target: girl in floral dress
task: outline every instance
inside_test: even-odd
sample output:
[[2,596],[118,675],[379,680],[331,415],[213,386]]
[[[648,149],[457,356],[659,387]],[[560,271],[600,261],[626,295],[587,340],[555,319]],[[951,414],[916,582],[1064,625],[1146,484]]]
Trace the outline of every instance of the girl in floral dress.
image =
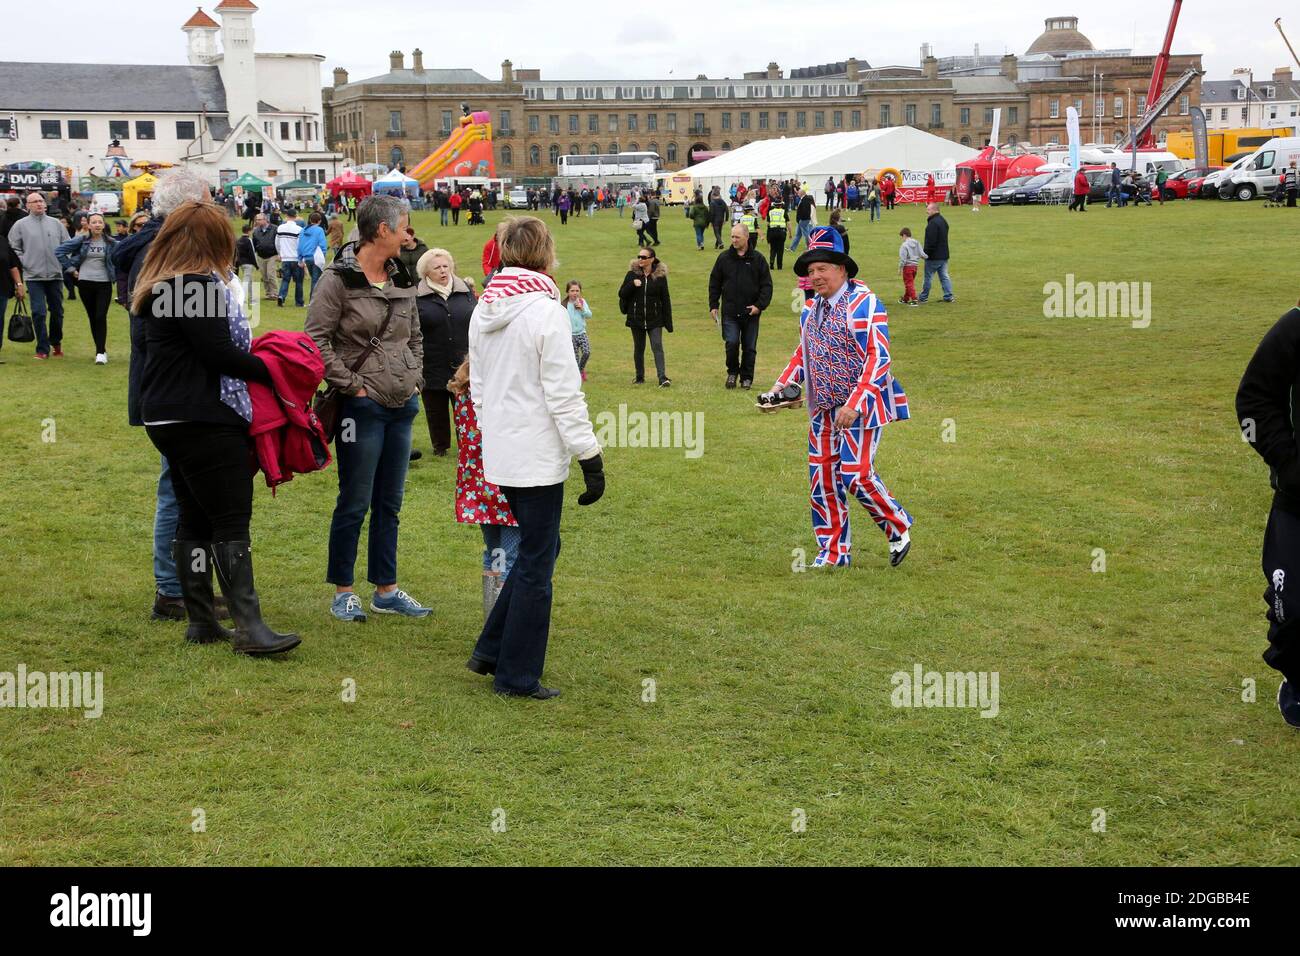
[[453,417],[457,432],[458,460],[455,493],[455,514],[457,522],[479,525],[484,541],[483,566],[483,586],[484,620],[489,615],[516,559],[520,538],[518,526],[505,497],[497,487],[484,479],[481,458],[481,437],[469,390],[469,362],[464,360],[446,387],[455,397]]

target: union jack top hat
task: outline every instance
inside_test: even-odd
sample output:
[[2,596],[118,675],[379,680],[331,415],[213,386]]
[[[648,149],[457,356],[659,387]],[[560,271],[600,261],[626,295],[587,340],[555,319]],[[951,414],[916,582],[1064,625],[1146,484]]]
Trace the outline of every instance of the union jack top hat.
[[809,236],[806,250],[794,264],[793,270],[797,276],[806,278],[809,265],[816,262],[828,262],[846,267],[848,276],[852,278],[856,276],[858,269],[856,262],[844,252],[842,235],[832,226],[819,226],[813,228]]

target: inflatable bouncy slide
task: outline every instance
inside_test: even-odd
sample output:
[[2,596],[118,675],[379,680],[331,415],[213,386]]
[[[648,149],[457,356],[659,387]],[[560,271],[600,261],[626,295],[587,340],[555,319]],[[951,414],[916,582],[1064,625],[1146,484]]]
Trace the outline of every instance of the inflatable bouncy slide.
[[417,165],[408,171],[408,175],[420,182],[422,189],[432,190],[435,179],[462,177],[495,177],[495,172],[492,148],[492,129],[490,112],[476,111],[461,117],[459,126],[448,139]]

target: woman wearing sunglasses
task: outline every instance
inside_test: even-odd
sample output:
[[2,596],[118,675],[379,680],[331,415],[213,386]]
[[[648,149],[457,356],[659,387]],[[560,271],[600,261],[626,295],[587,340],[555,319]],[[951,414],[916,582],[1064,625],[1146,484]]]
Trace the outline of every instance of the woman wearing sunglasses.
[[668,388],[672,384],[666,373],[662,336],[664,331],[673,332],[672,313],[666,268],[651,248],[642,246],[632,263],[619,291],[620,311],[627,316],[626,324],[632,331],[634,344],[635,384],[642,384],[645,380],[644,356],[646,341],[649,340],[654,357],[660,388]]

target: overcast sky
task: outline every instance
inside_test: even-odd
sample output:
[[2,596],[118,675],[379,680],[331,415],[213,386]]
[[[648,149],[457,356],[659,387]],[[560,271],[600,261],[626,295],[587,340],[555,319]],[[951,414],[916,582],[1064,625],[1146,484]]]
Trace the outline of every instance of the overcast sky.
[[[1025,0],[1012,4],[933,0],[918,5],[774,0],[723,3],[716,0],[668,0],[631,6],[525,0],[498,0],[483,7],[374,0],[310,0],[294,3],[266,0],[254,18],[260,52],[315,52],[327,57],[321,74],[326,85],[335,65],[345,67],[353,80],[387,72],[389,50],[409,51],[420,46],[426,67],[475,69],[491,79],[499,78],[501,60],[510,58],[516,67],[540,68],[544,79],[580,79],[735,77],[776,60],[784,70],[857,56],[873,65],[918,64],[920,44],[930,41],[937,56],[970,54],[978,42],[982,54],[1022,53],[1042,31],[1046,16],[1080,15],[1080,30],[1099,48],[1132,48],[1139,56],[1158,53],[1172,3],[1090,4],[1057,0]],[[186,0],[159,0],[142,17],[106,15],[103,0],[60,0],[59,21],[94,25],[92,29],[30,30],[21,46],[10,45],[0,59],[89,62],[184,63],[185,39],[179,28],[197,5]],[[1293,45],[1300,46],[1300,6],[1276,0],[1235,0],[1229,5],[1200,1],[1184,5],[1172,52],[1202,54],[1207,79],[1227,79],[1234,67],[1253,67],[1257,80],[1288,63],[1300,75],[1272,21],[1281,13]],[[924,11],[924,25],[909,22],[908,9]],[[602,9],[606,26],[595,30]],[[29,17],[36,7],[19,3]],[[203,5],[210,15],[219,0]]]

